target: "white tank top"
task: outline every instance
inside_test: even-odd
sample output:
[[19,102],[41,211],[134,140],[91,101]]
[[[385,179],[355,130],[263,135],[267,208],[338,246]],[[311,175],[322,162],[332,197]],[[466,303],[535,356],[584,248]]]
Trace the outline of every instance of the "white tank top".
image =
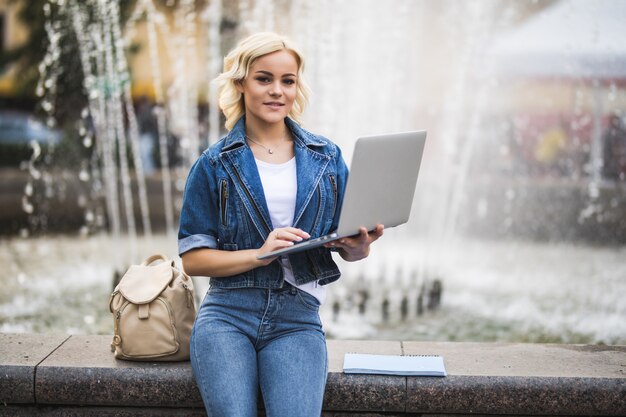
[[[297,179],[296,162],[295,157],[284,163],[280,164],[275,164],[269,163],[255,159],[262,184],[273,228],[288,227],[293,225],[297,191]],[[312,295],[323,305],[326,295],[324,286],[318,285],[317,281],[310,282],[302,285],[296,285],[292,269],[287,256],[279,258],[283,268],[285,280],[292,285]]]

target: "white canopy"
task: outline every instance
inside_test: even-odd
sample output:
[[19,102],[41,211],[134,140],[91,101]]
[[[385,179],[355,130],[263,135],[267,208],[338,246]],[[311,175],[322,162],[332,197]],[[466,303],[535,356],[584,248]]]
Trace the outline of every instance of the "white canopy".
[[563,0],[548,7],[516,28],[495,39],[491,52],[494,56],[496,69],[511,75],[568,77],[626,78],[626,0]]

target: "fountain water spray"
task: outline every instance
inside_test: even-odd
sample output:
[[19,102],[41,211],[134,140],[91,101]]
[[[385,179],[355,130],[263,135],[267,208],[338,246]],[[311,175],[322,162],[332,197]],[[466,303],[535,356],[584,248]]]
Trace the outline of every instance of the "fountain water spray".
[[[404,322],[441,304],[441,286],[455,280],[450,275],[450,247],[461,252],[458,229],[475,218],[489,219],[488,228],[508,230],[515,225],[521,190],[510,178],[502,188],[495,180],[488,184],[489,191],[500,194],[494,201],[491,194],[469,195],[477,189],[473,168],[499,178],[503,174],[489,165],[502,147],[513,146],[507,141],[523,123],[520,117],[493,127],[493,118],[502,116],[496,111],[508,78],[495,75],[487,51],[491,42],[516,20],[526,3],[407,0],[381,1],[309,0],[221,0],[164,2],[137,0],[126,23],[121,22],[119,2],[99,0],[51,0],[47,6],[49,47],[40,69],[43,76],[37,89],[49,125],[53,126],[61,40],[69,31],[78,41],[87,102],[79,128],[84,147],[96,147],[95,157],[81,165],[79,178],[92,184],[90,198],[102,193],[111,234],[133,240],[139,228],[134,222],[133,177],[137,182],[143,232],[149,235],[152,229],[146,183],[140,152],[140,132],[132,98],[133,84],[127,58],[130,45],[139,39],[146,48],[150,70],[149,83],[156,102],[155,114],[161,162],[160,182],[166,232],[173,241],[177,206],[187,170],[207,144],[216,142],[223,133],[215,88],[210,82],[221,72],[222,58],[236,40],[256,31],[272,30],[289,35],[307,56],[305,73],[314,93],[305,114],[304,127],[333,139],[349,163],[354,141],[360,135],[427,128],[429,137],[410,224],[386,232],[365,264],[342,264],[343,278],[329,294],[328,304],[333,307],[339,331],[344,317],[373,324]],[[603,215],[601,182],[597,177],[598,142],[593,142],[591,174],[595,175],[585,191],[588,207],[578,212],[578,224]],[[42,170],[39,152],[35,152],[28,166],[32,179],[24,191],[23,210],[35,213],[38,209],[32,197],[37,191],[36,181],[46,182],[51,177]],[[87,222],[98,222],[99,214],[84,195]],[[574,112],[582,114],[587,98],[578,90],[574,98]],[[609,93],[612,104],[624,99],[624,91],[614,87]],[[202,120],[198,105],[206,99],[208,120]],[[600,125],[597,112],[590,119],[597,137]],[[504,219],[496,225],[492,215],[499,209]],[[172,136],[176,136],[177,154],[170,153]],[[126,162],[131,159],[134,170]]]

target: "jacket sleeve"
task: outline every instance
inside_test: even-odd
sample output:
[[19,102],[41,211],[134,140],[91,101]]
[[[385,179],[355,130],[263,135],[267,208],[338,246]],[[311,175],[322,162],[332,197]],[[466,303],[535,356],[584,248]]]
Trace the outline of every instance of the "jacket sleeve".
[[209,159],[207,155],[202,155],[193,165],[188,176],[183,195],[183,202],[179,221],[178,244],[179,255],[196,248],[217,248],[218,233],[217,226],[219,213],[218,208],[217,187]]

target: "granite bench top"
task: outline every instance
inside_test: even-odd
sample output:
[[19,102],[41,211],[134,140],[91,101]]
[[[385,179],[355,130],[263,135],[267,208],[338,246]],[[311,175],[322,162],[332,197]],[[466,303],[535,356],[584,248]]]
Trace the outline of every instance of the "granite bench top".
[[[626,415],[626,346],[426,342],[328,340],[329,372],[324,404],[324,411],[403,414],[477,414],[520,415]],[[202,402],[194,381],[189,362],[172,363],[128,362],[115,359],[109,348],[111,336],[85,336],[14,334],[0,334],[0,402],[14,407],[21,406],[147,407],[202,408]],[[448,376],[443,378],[366,375],[347,375],[342,372],[343,357],[346,352],[414,355],[419,354],[443,355]]]

